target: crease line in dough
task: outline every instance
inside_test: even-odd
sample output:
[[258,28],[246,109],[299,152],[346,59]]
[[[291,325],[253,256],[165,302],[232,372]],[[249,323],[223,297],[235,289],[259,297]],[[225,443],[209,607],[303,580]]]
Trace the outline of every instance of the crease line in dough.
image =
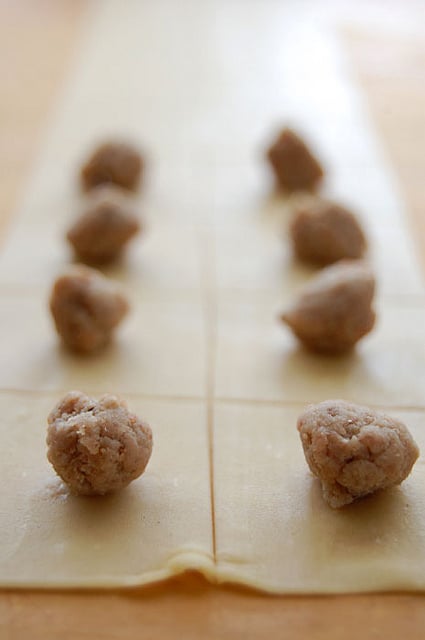
[[212,229],[206,229],[200,238],[200,245],[204,248],[201,272],[203,281],[204,301],[205,327],[207,346],[206,355],[207,359],[206,376],[206,389],[208,445],[208,453],[210,472],[209,476],[210,480],[211,515],[212,529],[212,540],[215,572],[217,566],[216,543],[214,473],[214,423],[215,367],[217,332],[217,315],[215,269],[215,255]]

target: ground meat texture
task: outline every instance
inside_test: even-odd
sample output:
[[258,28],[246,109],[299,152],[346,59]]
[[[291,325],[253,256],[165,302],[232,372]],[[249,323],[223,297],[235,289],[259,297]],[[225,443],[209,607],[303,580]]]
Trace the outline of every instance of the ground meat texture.
[[81,169],[81,179],[82,185],[85,190],[89,190],[102,184],[112,183],[128,190],[136,190],[141,180],[143,169],[143,160],[139,151],[129,143],[117,141],[110,141],[102,144],[93,152]]
[[365,235],[359,222],[353,213],[338,204],[319,199],[313,199],[295,208],[294,215],[290,228],[290,235],[295,255],[302,261],[322,266],[334,263],[342,259],[358,259],[364,256],[367,245]]
[[312,473],[321,481],[324,499],[331,507],[338,508],[351,503],[355,500],[379,490],[398,485],[408,476],[419,454],[418,447],[405,425],[400,421],[366,407],[355,405],[339,400],[330,400],[310,407],[299,417],[297,427],[300,435],[306,459]]
[[97,271],[88,267],[76,266],[69,268],[67,272],[58,278],[54,284],[50,298],[50,308],[57,331],[66,346],[72,350],[83,353],[89,353],[97,350],[107,344],[111,338],[113,331],[117,327],[129,310],[128,302],[118,286]]
[[48,448],[47,456],[57,473],[75,495],[101,495],[121,489],[142,474],[150,458],[152,450],[152,432],[150,426],[128,411],[126,403],[111,395],[105,395],[97,401],[78,391],[74,391],[65,395],[48,416],[47,444]]
[[115,187],[101,187],[96,190],[88,207],[70,228],[67,234],[67,238],[73,248],[78,259],[88,264],[106,264],[118,258],[128,242],[140,229],[140,225],[136,215],[125,197]]
[[349,350],[364,336],[371,331],[375,323],[375,314],[372,305],[375,289],[375,279],[368,265],[361,261],[343,261],[322,270],[304,289],[295,304],[280,317],[286,323],[305,347],[315,352],[330,354],[338,354]]
[[320,182],[324,174],[322,167],[302,139],[290,129],[286,128],[280,133],[277,139],[268,151],[268,159],[273,169],[278,185],[286,191],[291,192],[303,190],[310,191],[314,191]]

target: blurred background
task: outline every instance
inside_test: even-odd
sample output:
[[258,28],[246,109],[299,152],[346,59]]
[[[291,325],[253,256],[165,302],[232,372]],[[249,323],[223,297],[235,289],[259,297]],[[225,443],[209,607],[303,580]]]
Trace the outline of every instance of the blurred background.
[[[311,20],[325,21],[336,32],[344,48],[351,70],[364,94],[375,127],[399,179],[402,193],[416,231],[425,242],[425,193],[423,189],[425,162],[423,147],[425,140],[425,2],[421,0],[359,0],[355,2],[340,0],[282,0],[281,4],[301,6],[309,12]],[[4,229],[14,210],[47,126],[51,112],[63,83],[66,79],[92,4],[89,0],[0,0],[0,173],[1,179],[0,202],[0,230]],[[217,8],[227,7],[231,10],[232,1],[225,3],[217,0]],[[245,0],[250,6],[262,0]],[[177,16],[179,0],[175,2]]]

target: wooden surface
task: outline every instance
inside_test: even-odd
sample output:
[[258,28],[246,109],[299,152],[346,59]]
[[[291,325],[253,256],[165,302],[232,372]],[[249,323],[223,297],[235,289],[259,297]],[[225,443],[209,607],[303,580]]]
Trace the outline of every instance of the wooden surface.
[[[269,637],[308,638],[314,640],[341,638],[423,638],[425,625],[425,601],[420,595],[378,595],[331,597],[269,597],[247,591],[214,588],[195,576],[189,576],[144,591],[96,593],[0,592],[0,638],[65,639],[160,638],[242,638]],[[36,153],[44,128],[48,123],[48,112],[66,68],[83,14],[83,3],[72,0],[22,0],[18,3],[0,0],[0,71],[2,80],[0,110],[0,171],[2,187],[0,194],[0,218],[3,231],[10,216],[19,201],[20,191]],[[366,94],[373,119],[395,168],[421,251],[425,256],[425,193],[422,186],[425,161],[420,140],[425,134],[425,46],[421,37],[394,31],[376,34],[372,29],[352,27],[342,32],[355,73]],[[413,3],[416,11],[421,3]]]

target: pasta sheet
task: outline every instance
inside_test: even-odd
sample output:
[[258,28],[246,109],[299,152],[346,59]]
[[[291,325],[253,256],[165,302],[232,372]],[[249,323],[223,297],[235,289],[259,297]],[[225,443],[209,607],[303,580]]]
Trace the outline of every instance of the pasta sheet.
[[[0,258],[0,330],[3,340],[0,358],[0,437],[2,452],[2,490],[0,494],[0,585],[26,587],[103,587],[147,584],[187,570],[200,570],[210,581],[239,583],[274,593],[337,592],[424,588],[425,538],[424,464],[422,456],[404,485],[335,512],[323,502],[318,484],[309,474],[295,427],[297,416],[306,403],[337,397],[382,408],[405,420],[421,447],[425,448],[423,379],[425,372],[425,300],[423,286],[395,182],[370,127],[361,99],[351,80],[332,22],[303,3],[196,0],[148,2],[104,0],[92,4],[75,63],[50,125],[13,229]],[[264,161],[264,147],[286,122],[304,134],[323,161],[327,172],[322,194],[341,200],[358,213],[370,239],[369,257],[378,278],[377,326],[352,355],[325,359],[305,353],[276,318],[314,272],[294,262],[286,236],[292,202],[276,194]],[[98,356],[83,358],[69,354],[60,346],[48,313],[47,297],[54,278],[73,258],[63,236],[69,224],[87,204],[77,185],[78,169],[86,153],[101,139],[118,134],[143,147],[148,166],[145,184],[133,201],[144,222],[144,232],[132,245],[125,259],[105,272],[125,286],[133,309],[110,346]],[[77,388],[90,394],[119,393],[153,428],[155,451],[144,475],[121,493],[99,499],[71,497],[45,460],[46,416],[63,392]]]

